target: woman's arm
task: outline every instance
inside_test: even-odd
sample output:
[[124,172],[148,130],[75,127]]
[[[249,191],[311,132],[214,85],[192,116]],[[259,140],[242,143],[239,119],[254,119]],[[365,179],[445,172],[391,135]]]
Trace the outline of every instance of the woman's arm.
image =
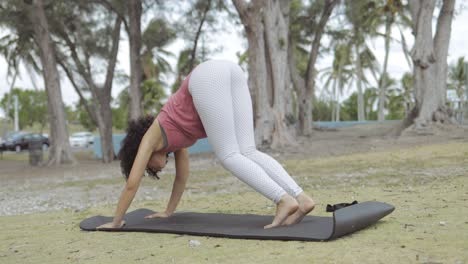
[[175,210],[185,189],[186,183],[189,176],[189,159],[188,150],[185,148],[175,152],[175,159],[176,175],[174,181],[171,195],[170,200],[167,207],[166,212],[170,216]]
[[138,151],[126,184],[122,192],[117,206],[112,224],[113,227],[118,227],[122,226],[122,220],[137,191],[148,162],[154,150],[158,149],[162,146],[163,142],[161,131],[159,127],[159,124],[156,119],[143,137],[138,149]]

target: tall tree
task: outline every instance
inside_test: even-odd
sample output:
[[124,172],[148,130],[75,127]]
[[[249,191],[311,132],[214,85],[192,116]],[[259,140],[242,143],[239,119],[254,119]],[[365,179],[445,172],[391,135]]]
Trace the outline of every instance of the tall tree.
[[[208,35],[207,31],[214,35],[219,30],[215,26],[220,24],[222,18],[221,15],[223,11],[229,13],[225,0],[192,0],[188,1],[188,8],[183,10],[183,14],[180,20],[176,22],[176,27],[180,33],[179,36],[186,40],[187,46],[180,52],[176,69],[177,70],[176,79],[172,87],[172,92],[175,92],[180,86],[183,80],[195,66],[202,61],[207,59],[205,53],[206,49],[203,45],[204,38]],[[199,48],[200,44],[202,44],[202,49]]]
[[[299,134],[304,135],[309,135],[312,133],[313,123],[312,113],[313,101],[315,90],[315,81],[317,73],[315,66],[321,45],[321,40],[324,33],[326,25],[331,15],[333,10],[339,1],[337,0],[329,0],[325,1],[320,1],[310,5],[316,5],[315,9],[316,13],[320,13],[320,17],[318,14],[305,13],[307,17],[302,18],[309,23],[301,26],[308,28],[308,30],[305,30],[307,37],[312,38],[307,64],[304,75],[302,77],[297,68],[296,49],[298,48],[296,44],[299,32],[295,37],[294,34],[294,28],[290,30],[289,36],[288,55],[288,64],[294,86],[296,90],[298,99],[297,100],[299,108],[298,114],[299,126]],[[310,7],[309,10],[313,12],[314,8]],[[290,22],[291,27],[294,27],[294,23]],[[295,1],[300,5],[301,5],[301,1]],[[315,20],[317,16],[319,19]],[[310,30],[312,28],[315,30]]]
[[[59,51],[59,63],[69,79],[88,113],[97,126],[101,137],[101,143],[103,162],[110,162],[115,158],[112,140],[112,128],[111,93],[117,59],[122,21],[121,16],[104,11],[99,4],[80,3],[75,6],[69,4],[62,9],[63,13],[54,20],[54,29],[56,36],[60,38],[63,45]],[[98,82],[97,77],[99,71],[105,71],[103,83]],[[108,63],[97,64],[91,61],[101,59]],[[84,17],[83,13],[89,14]],[[100,13],[104,17],[99,17]]]
[[142,97],[141,86],[143,72],[142,71],[141,55],[142,37],[141,27],[142,5],[142,0],[129,0],[127,2],[129,22],[129,33],[128,31],[130,48],[130,77],[129,100],[129,119],[136,119],[142,115],[142,110],[141,101]]
[[49,165],[70,161],[76,164],[76,161],[71,151],[65,117],[65,113],[60,86],[60,81],[54,47],[49,29],[49,26],[44,8],[43,0],[32,0],[30,1],[25,1],[29,19],[34,31],[34,38],[39,48],[40,54],[40,58],[43,69],[44,80],[47,93],[50,128],[50,138],[51,146],[49,150]]
[[294,127],[289,124],[287,117],[292,115],[292,98],[290,88],[290,74],[287,62],[289,41],[288,37],[290,2],[286,0],[253,0],[249,2],[242,0],[232,0],[239,15],[247,36],[248,46],[248,59],[249,87],[255,91],[251,93],[254,101],[255,117],[256,142],[261,145],[268,145],[273,148],[296,144]]
[[[409,21],[405,14],[406,9],[401,0],[388,0],[383,2],[383,4],[378,7],[376,11],[377,15],[383,15],[383,23],[386,31],[382,34],[384,38],[385,48],[385,52],[382,70],[378,83],[379,100],[378,107],[378,120],[382,122],[385,118],[384,109],[385,111],[385,103],[386,99],[385,97],[387,93],[385,89],[386,89],[387,85],[385,82],[388,78],[386,78],[387,72],[390,49],[390,43],[392,39],[392,29],[395,23],[399,23],[398,28],[403,27],[408,27],[411,25],[406,21]],[[402,38],[402,42],[404,45],[405,41],[403,34],[401,34]],[[405,53],[405,45],[404,48]]]
[[[11,1],[3,1],[0,5],[0,26],[10,33],[0,39],[0,52],[5,58],[8,64],[7,73],[7,77],[12,75],[12,80],[10,84],[9,94],[12,94],[20,70],[19,69],[20,64],[24,65],[31,78],[33,71],[42,75],[42,72],[38,64],[39,53],[38,48],[33,38],[33,32],[29,20],[21,2],[9,0]],[[8,125],[7,127],[8,118],[5,118],[4,121],[2,135],[6,136]],[[7,108],[11,108],[11,96],[9,96],[7,100]],[[37,86],[34,81],[32,86],[37,90]]]
[[195,7],[196,13],[200,17],[198,25],[193,42],[193,46],[188,64],[188,70],[192,70],[195,65],[196,55],[198,43],[203,29],[203,25],[204,25],[207,18],[207,15],[211,8],[212,2],[212,0],[201,0],[203,1],[198,1],[195,3]]
[[142,35],[142,51],[143,81],[152,80],[156,82],[160,81],[161,76],[172,71],[171,66],[166,57],[172,57],[175,55],[167,50],[167,46],[173,42],[176,38],[176,32],[166,20],[161,18],[154,18],[149,22]]
[[405,128],[414,123],[416,130],[428,128],[434,122],[439,122],[446,123],[450,122],[450,115],[446,105],[447,58],[451,32],[455,0],[444,0],[437,19],[436,31],[434,37],[432,33],[432,19],[436,4],[436,0],[410,0],[409,3],[413,25],[413,33],[415,37],[415,41],[411,54],[414,66],[414,90],[416,103],[410,114],[406,118],[397,131],[398,134]]
[[351,43],[353,46],[355,54],[356,72],[357,77],[356,81],[358,102],[358,120],[361,121],[365,120],[364,97],[364,92],[363,81],[365,77],[364,72],[362,58],[362,54],[367,48],[365,44],[366,36],[375,32],[376,23],[375,9],[376,5],[373,1],[367,0],[355,0],[351,1],[345,1],[346,12],[345,13],[348,20],[352,26],[352,35],[353,35]]
[[384,114],[385,104],[385,96],[386,92],[385,89],[386,85],[384,76],[386,75],[387,71],[388,62],[390,47],[390,42],[392,29],[392,25],[394,20],[394,10],[391,5],[392,1],[386,3],[385,14],[385,53],[382,72],[379,82],[378,92],[379,92],[378,115],[378,121],[383,121],[385,118]]
[[326,78],[323,88],[331,93],[333,98],[332,102],[332,121],[340,121],[340,106],[339,99],[340,95],[344,92],[345,85],[351,83],[354,73],[352,68],[350,68],[351,64],[352,53],[349,45],[344,44],[340,44],[335,47],[334,52],[334,57],[332,65],[333,66],[323,69],[325,71],[322,76],[322,78]]

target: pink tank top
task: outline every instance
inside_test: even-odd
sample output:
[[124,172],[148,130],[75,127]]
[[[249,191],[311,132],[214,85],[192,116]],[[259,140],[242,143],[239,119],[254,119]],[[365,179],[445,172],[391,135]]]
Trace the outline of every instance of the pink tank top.
[[170,152],[191,146],[199,139],[207,137],[205,130],[199,116],[193,103],[192,97],[188,90],[188,88],[190,73],[184,80],[177,92],[173,94],[162,108],[160,112],[156,117],[162,129],[163,136],[166,140],[166,147],[160,151]]

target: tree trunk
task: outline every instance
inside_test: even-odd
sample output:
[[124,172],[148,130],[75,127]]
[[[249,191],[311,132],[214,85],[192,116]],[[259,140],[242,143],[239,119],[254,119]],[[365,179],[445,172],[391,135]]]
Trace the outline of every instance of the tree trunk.
[[340,107],[339,98],[339,94],[337,94],[336,112],[336,116],[335,121],[338,122],[340,121]]
[[273,114],[275,122],[274,129],[272,135],[271,148],[279,148],[285,146],[290,146],[296,144],[294,129],[288,126],[288,122],[287,117],[293,114],[288,110],[288,100],[292,100],[291,92],[289,88],[290,84],[290,73],[288,68],[287,59],[289,24],[290,1],[286,0],[279,0],[277,1],[267,1],[263,15],[264,29],[266,65],[268,69],[270,82],[271,86],[267,87],[271,90],[273,101]]
[[194,68],[196,59],[196,53],[199,39],[201,35],[204,23],[205,23],[207,16],[208,13],[211,7],[211,4],[212,0],[207,0],[206,5],[203,11],[203,14],[196,32],[194,41],[193,42],[193,47],[191,51],[190,60],[188,64],[188,70],[190,71]]
[[143,115],[142,104],[141,106],[142,96],[141,86],[142,76],[142,69],[141,58],[140,54],[142,41],[141,38],[141,23],[142,5],[141,0],[128,0],[129,16],[129,29],[128,36],[129,34],[130,54],[130,78],[129,101],[129,119],[136,119]]
[[18,69],[15,69],[15,71],[12,82],[10,86],[8,94],[8,98],[6,106],[6,109],[4,109],[5,114],[5,118],[3,120],[2,131],[2,135],[0,135],[4,138],[6,138],[8,130],[9,112],[10,107],[11,109],[11,101],[12,93],[18,74]]
[[338,108],[337,105],[339,104],[338,99],[337,92],[338,94],[337,87],[338,81],[335,79],[334,78],[333,85],[333,95],[332,112],[331,121],[339,121],[336,119],[337,115]]
[[359,44],[357,43],[355,44],[356,66],[357,76],[356,80],[357,88],[358,110],[357,108],[358,116],[358,121],[365,121],[364,100],[362,86],[363,74],[361,62],[360,57],[360,53]]
[[114,160],[115,155],[114,154],[113,142],[112,135],[112,126],[107,125],[112,123],[112,113],[110,103],[110,96],[102,94],[99,99],[100,108],[100,112],[98,113],[97,124],[101,139],[102,158],[104,163],[108,163]]
[[337,98],[336,107],[337,107],[336,114],[336,121],[339,122],[340,120],[340,95],[342,92],[344,88],[344,78],[342,75],[343,70],[346,59],[344,56],[340,56],[339,66],[338,71],[338,88],[336,98]]
[[[436,60],[435,69],[437,78],[436,78],[438,105],[439,103],[439,111],[445,108],[444,115],[445,115],[444,119],[450,122],[451,114],[447,112],[446,103],[447,80],[448,70],[448,64],[447,62],[448,52],[451,34],[451,26],[454,14],[455,0],[444,0],[442,8],[440,11],[437,23],[436,29],[436,33],[434,37],[434,44]],[[444,122],[444,120],[439,120],[435,120]]]
[[[113,148],[112,131],[112,126],[111,95],[112,85],[117,59],[121,26],[123,19],[117,15],[111,35],[111,45],[108,56],[108,63],[106,71],[105,80],[103,85],[96,84],[92,77],[91,68],[87,66],[90,64],[90,56],[89,54],[82,60],[78,54],[78,46],[73,42],[65,31],[59,32],[61,36],[70,50],[70,56],[74,63],[74,66],[68,65],[62,61],[60,63],[78,94],[83,102],[88,113],[97,126],[101,137],[102,160],[106,163],[111,162],[115,157]],[[93,98],[87,100],[83,95],[81,89],[77,84],[71,69],[75,69],[84,81]],[[78,35],[78,42],[82,41]]]
[[49,158],[48,165],[54,165],[69,161],[77,163],[71,151],[65,117],[64,106],[62,102],[62,96],[60,86],[60,80],[57,68],[57,64],[53,44],[51,38],[42,0],[33,0],[32,7],[28,5],[28,16],[34,29],[34,39],[39,48],[41,63],[43,68],[43,72],[48,101],[48,105],[50,128],[50,140],[51,146],[49,149]]
[[117,59],[117,53],[118,53],[120,30],[122,22],[121,18],[117,16],[112,34],[113,44],[109,56],[109,63],[107,69],[106,78],[102,89],[96,89],[96,84],[91,86],[95,88],[95,92],[98,96],[97,99],[99,102],[99,106],[101,118],[99,119],[98,125],[101,137],[101,144],[103,160],[104,163],[108,163],[114,160],[115,156],[113,145],[112,130],[112,113],[110,104],[111,102],[111,95],[112,85]]
[[451,122],[450,118],[450,113],[445,105],[446,99],[447,58],[455,0],[444,0],[438,18],[434,40],[432,37],[432,18],[435,7],[435,0],[425,1],[413,0],[409,2],[410,5],[415,37],[415,43],[411,53],[412,59],[414,63],[414,86],[416,103],[413,116],[408,116],[410,122],[405,122],[408,124],[414,123],[416,129],[421,129],[429,127],[432,122],[439,122],[446,123]]
[[315,70],[315,66],[320,48],[321,39],[326,25],[333,10],[339,1],[337,0],[327,0],[318,23],[311,47],[305,78],[300,77],[296,68],[296,61],[294,57],[294,49],[292,39],[289,44],[291,47],[289,48],[288,63],[294,85],[296,88],[298,99],[297,99],[299,111],[298,117],[299,121],[299,134],[307,136],[312,134],[313,130],[313,115],[312,117],[313,102],[315,91],[315,80],[317,72]]
[[393,23],[393,17],[391,12],[387,10],[386,17],[386,21],[385,26],[386,24],[385,39],[385,56],[384,60],[382,73],[380,78],[379,87],[378,92],[379,90],[378,118],[378,121],[385,121],[385,108],[386,92],[387,70],[389,54],[390,49],[391,27]]
[[[289,73],[285,63],[287,56],[287,43],[288,25],[283,16],[289,14],[289,2],[281,1],[274,1],[258,0],[248,3],[243,0],[232,0],[238,12],[245,29],[249,46],[248,52],[249,60],[249,69],[248,67],[250,89],[255,89],[252,93],[252,98],[254,102],[255,116],[254,120],[256,133],[255,138],[259,145],[271,146],[273,148],[286,145],[292,145],[296,142],[290,134],[291,130],[286,127],[286,107],[288,102],[283,98],[277,98],[285,95],[287,87],[285,83]],[[289,100],[292,96],[288,96]]]
[[271,132],[274,128],[274,123],[271,94],[269,94],[268,87],[271,87],[270,79],[268,77],[265,54],[265,41],[263,35],[264,27],[259,16],[260,19],[254,18],[258,21],[251,21],[252,26],[249,26],[249,30],[246,29],[249,46],[248,53],[248,63],[249,85],[250,89],[254,90],[253,95],[255,110],[255,141],[262,145],[267,145],[271,144]]

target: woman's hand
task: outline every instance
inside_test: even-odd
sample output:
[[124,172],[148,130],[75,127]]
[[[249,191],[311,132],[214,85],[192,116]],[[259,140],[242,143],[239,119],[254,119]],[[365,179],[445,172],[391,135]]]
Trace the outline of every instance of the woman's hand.
[[117,225],[113,222],[108,223],[101,225],[96,228],[98,230],[102,229],[106,228],[104,229],[120,228],[124,226],[125,225],[125,221],[123,219],[119,225]]
[[145,219],[158,218],[166,218],[172,215],[171,213],[163,212],[158,212],[147,216],[145,216]]

